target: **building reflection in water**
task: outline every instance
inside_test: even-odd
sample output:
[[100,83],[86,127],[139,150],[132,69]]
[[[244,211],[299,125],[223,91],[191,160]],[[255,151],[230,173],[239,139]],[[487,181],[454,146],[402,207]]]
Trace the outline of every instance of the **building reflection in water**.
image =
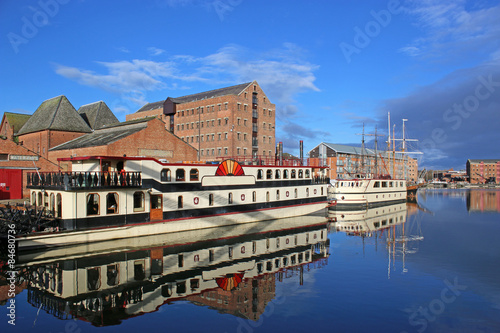
[[162,305],[180,300],[184,300],[255,321],[263,314],[267,304],[275,297],[276,282],[294,275],[300,275],[302,283],[304,269],[318,268],[326,265],[329,254],[328,221],[325,217],[308,216],[230,227],[218,228],[148,237],[131,240],[99,243],[25,254],[19,258],[21,263],[19,268],[28,284],[28,303],[61,319],[76,318],[91,322],[95,326],[115,325],[128,318],[156,311]]
[[402,273],[406,273],[407,269],[405,265],[406,255],[414,253],[418,251],[418,243],[424,239],[421,230],[419,221],[416,218],[408,221],[412,216],[416,217],[418,211],[427,211],[414,202],[382,206],[365,210],[334,211],[330,211],[329,216],[333,222],[330,228],[338,232],[344,232],[348,235],[361,237],[363,241],[363,253],[365,253],[365,238],[374,239],[375,250],[377,251],[379,246],[379,242],[382,242],[388,253],[388,278],[390,278],[391,270],[394,270],[397,259],[401,259],[401,269]]
[[500,212],[500,190],[471,190],[467,192],[467,210],[471,212]]

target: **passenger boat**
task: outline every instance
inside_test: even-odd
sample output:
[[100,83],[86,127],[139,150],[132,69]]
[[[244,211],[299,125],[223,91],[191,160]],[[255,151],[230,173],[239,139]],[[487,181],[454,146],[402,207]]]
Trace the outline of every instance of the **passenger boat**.
[[350,179],[335,180],[329,189],[330,198],[334,200],[336,204],[330,209],[364,209],[406,202],[407,195],[406,180],[402,179],[374,178],[367,178],[358,177]]
[[329,256],[328,221],[326,217],[313,216],[272,220],[264,224],[260,222],[162,235],[146,236],[139,239],[126,239],[49,249],[23,255],[18,259],[18,276],[27,282],[27,296],[29,304],[61,319],[85,320],[95,326],[117,325],[126,319],[158,311],[163,305],[179,301],[186,301],[222,312],[257,321],[264,312],[268,303],[275,299],[278,282],[291,277],[302,276],[303,272],[324,266]]
[[98,156],[63,158],[58,162],[71,163],[71,172],[47,173],[32,173],[28,175],[28,186],[31,192],[31,204],[45,207],[56,218],[53,223],[28,233],[15,236],[20,250],[34,248],[93,242],[208,228],[305,215],[327,208],[327,180],[324,176],[325,168],[297,165],[244,165],[232,160],[225,160],[217,164],[187,163],[170,163],[152,158]]

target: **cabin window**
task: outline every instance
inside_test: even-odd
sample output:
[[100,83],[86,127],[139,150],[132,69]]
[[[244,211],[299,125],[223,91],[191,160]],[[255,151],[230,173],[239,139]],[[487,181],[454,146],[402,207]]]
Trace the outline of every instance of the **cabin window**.
[[383,181],[382,184],[383,189],[385,187],[387,187],[387,181]]
[[281,179],[281,172],[278,168],[275,173],[275,179]]
[[306,188],[306,197],[309,197],[309,188]]
[[112,264],[114,265],[108,265],[107,268],[107,285],[110,286],[118,285],[119,280],[118,279],[118,265],[116,264]]
[[272,179],[272,170],[268,169],[266,173],[266,179]]
[[183,208],[183,196],[178,196],[178,208]]
[[56,199],[57,200],[56,217],[61,218],[62,216],[62,198],[61,194],[57,194]]
[[192,291],[197,290],[199,287],[199,279],[191,279],[190,282],[190,286]]
[[50,196],[50,202],[49,209],[53,216],[54,214],[55,216],[55,197],[54,193],[51,193]]
[[298,178],[303,178],[303,170],[301,169],[299,169],[298,174]]
[[252,201],[255,202],[256,202],[256,191],[253,191],[252,194]]
[[191,169],[190,172],[190,181],[198,181],[199,179],[199,173],[198,169]]
[[269,202],[270,200],[269,190],[268,192],[267,190],[266,195],[266,201]]
[[292,170],[291,173],[291,179],[295,179],[296,177],[296,170]]
[[298,198],[298,190],[296,187],[294,190],[294,197],[297,198]]
[[48,210],[49,206],[49,196],[47,192],[45,192],[44,195],[44,205]]
[[374,187],[375,188],[379,188],[380,186],[380,182],[379,181],[375,181],[374,184],[373,188]]
[[209,206],[213,206],[214,204],[214,194],[209,194]]
[[144,211],[145,207],[144,200],[145,202],[145,197],[144,192],[138,191],[140,192],[135,192],[133,196],[133,210],[136,211]]
[[214,250],[212,249],[210,250],[209,251],[209,261],[212,262],[214,261]]
[[311,170],[307,169],[305,171],[305,178],[310,178],[310,171]]
[[400,187],[403,187],[403,182],[400,182]]
[[170,169],[162,169],[160,176],[160,180],[163,182],[170,182],[171,180],[171,173]]
[[176,172],[176,181],[185,181],[185,170],[183,169],[177,169]]
[[43,197],[41,192],[38,192],[38,204],[39,206],[43,206]]
[[109,214],[114,214],[118,213],[118,204],[119,200],[118,195],[117,193],[108,193],[106,197],[106,213]]
[[391,180],[389,183],[389,187],[393,187],[393,183]]
[[231,192],[228,194],[228,204],[232,204],[233,202],[233,196]]
[[324,189],[325,188],[321,187],[321,194],[323,197],[324,193]]
[[290,170],[287,169],[283,170],[283,177],[284,179],[288,179],[289,177],[289,171]]
[[95,267],[93,268],[88,268],[87,271],[87,286],[89,291],[97,290],[99,289],[101,285],[100,276],[100,269],[99,267]]
[[279,200],[280,198],[280,192],[278,189],[276,192],[276,200]]
[[32,192],[32,199],[31,204],[35,206],[36,206],[36,192]]
[[95,215],[99,215],[99,203],[100,199],[99,195],[95,193],[92,193],[87,195],[87,216]]
[[259,169],[257,173],[257,179],[263,179],[263,170],[261,169]]

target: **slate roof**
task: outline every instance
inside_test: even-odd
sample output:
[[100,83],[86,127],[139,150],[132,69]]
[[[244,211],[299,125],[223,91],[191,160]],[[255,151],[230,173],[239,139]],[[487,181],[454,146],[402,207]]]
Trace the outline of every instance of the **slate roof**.
[[74,132],[80,132],[87,133],[93,131],[79,114],[73,106],[65,96],[59,96],[48,100],[44,101],[16,134],[17,135],[25,134],[45,130],[54,130]]
[[149,103],[140,108],[137,112],[149,111],[154,110],[161,108],[163,108],[163,103],[164,105],[165,100],[164,100],[156,102],[150,103]]
[[[253,82],[248,82],[246,83],[240,84],[232,86],[208,91],[189,95],[174,98],[172,97],[168,97],[173,103],[178,104],[186,103],[210,98],[231,95],[238,95]],[[147,104],[137,111],[138,112],[148,111],[156,109],[163,107],[164,100],[156,102]]]
[[78,110],[78,112],[91,128],[95,130],[107,126],[119,123],[119,121],[113,113],[109,108],[103,101],[93,103],[82,106]]
[[[338,153],[347,154],[362,155],[362,151],[363,151],[361,147],[350,146],[346,145],[329,143],[322,143],[324,144]],[[365,150],[364,154],[367,155],[375,155],[375,154],[374,150],[367,148],[365,148]]]
[[23,125],[27,122],[31,115],[25,114],[13,113],[9,112],[5,112],[4,115],[9,124],[13,129],[14,134],[15,133],[21,129]]
[[495,163],[500,162],[500,159],[468,159],[468,162],[471,163],[480,163],[482,162],[486,164],[497,164]]
[[84,148],[108,145],[142,130],[147,127],[147,123],[156,117],[148,117],[146,118],[120,123],[96,130],[94,132],[82,136],[57,146],[50,149],[50,151]]

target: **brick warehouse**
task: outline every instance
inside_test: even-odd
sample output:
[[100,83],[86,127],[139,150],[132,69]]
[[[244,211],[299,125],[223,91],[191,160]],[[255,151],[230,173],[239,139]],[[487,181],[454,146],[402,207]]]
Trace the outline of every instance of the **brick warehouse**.
[[[355,174],[365,173],[371,175],[378,173],[384,174],[392,174],[393,168],[393,163],[392,158],[388,158],[379,152],[377,155],[378,172],[375,169],[375,151],[367,148],[363,151],[361,147],[348,146],[346,145],[327,143],[321,143],[309,152],[309,164],[316,166],[327,166],[331,169],[328,171],[330,179],[349,179]],[[405,161],[406,167],[403,166],[402,154],[396,154],[394,166],[395,172],[394,178],[405,178],[416,183],[418,176],[418,164],[416,160],[409,157],[405,157]]]
[[493,183],[500,184],[500,159],[468,159],[466,163],[466,169],[467,175],[469,179],[470,184],[478,184]]
[[136,112],[125,116],[127,120],[137,119],[150,116],[155,116],[165,121],[167,129],[174,133],[183,140],[199,150],[198,159],[204,161],[231,157],[236,159],[249,158],[275,159],[275,105],[271,103],[257,82],[251,82],[176,98],[168,97],[166,100],[147,104]]

